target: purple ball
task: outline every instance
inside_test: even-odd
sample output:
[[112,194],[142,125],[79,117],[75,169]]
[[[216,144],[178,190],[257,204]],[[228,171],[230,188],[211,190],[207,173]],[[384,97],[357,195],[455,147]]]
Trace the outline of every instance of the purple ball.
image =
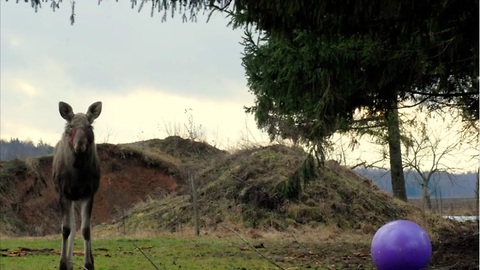
[[422,227],[412,221],[404,220],[396,220],[383,225],[376,233],[373,238],[371,245],[371,255],[374,263],[378,270],[418,270],[426,267],[432,255],[432,249],[430,239],[428,235]]

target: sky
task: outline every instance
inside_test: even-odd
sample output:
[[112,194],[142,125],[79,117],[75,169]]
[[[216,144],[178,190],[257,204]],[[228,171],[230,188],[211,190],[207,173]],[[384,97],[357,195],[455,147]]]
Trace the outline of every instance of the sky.
[[102,114],[94,123],[97,142],[124,143],[184,133],[191,122],[208,142],[226,148],[246,140],[259,143],[267,141],[268,137],[257,129],[252,115],[245,114],[244,107],[253,105],[254,97],[248,90],[241,61],[243,30],[227,27],[228,21],[222,14],[215,14],[207,24],[205,16],[198,19],[197,23],[183,23],[180,16],[161,22],[161,13],[150,17],[148,8],[139,13],[131,8],[128,1],[104,1],[99,5],[94,1],[78,2],[75,7],[76,19],[74,25],[70,25],[70,3],[65,1],[54,13],[46,4],[35,13],[29,4],[1,1],[1,139],[17,138],[36,142],[40,139],[54,146],[60,137],[65,122],[58,113],[58,101],[64,101],[70,104],[76,112],[85,112],[91,103],[102,100],[103,106]]
[[[55,146],[63,131],[65,121],[58,112],[58,101],[68,102],[76,112],[85,112],[91,103],[102,100],[103,106],[101,115],[94,123],[97,143],[125,143],[174,135],[186,135],[187,130],[197,130],[201,139],[219,148],[229,149],[248,144],[264,144],[268,142],[268,136],[257,129],[253,116],[244,113],[244,106],[254,105],[254,97],[248,90],[244,69],[241,64],[243,30],[227,27],[228,21],[222,14],[216,13],[207,24],[205,16],[199,16],[197,23],[182,22],[180,15],[161,23],[161,14],[156,13],[150,18],[150,9],[146,8],[140,12],[131,9],[130,1],[102,1],[99,6],[96,1],[81,1],[75,5],[75,25],[70,24],[71,7],[69,1],[63,1],[59,9],[54,12],[46,4],[36,12],[23,1],[1,1],[0,88],[0,138],[7,140],[14,138],[36,142],[40,140]],[[356,163],[358,158],[377,160],[383,148],[364,141],[355,151],[345,148],[350,163]],[[471,148],[468,155],[457,154],[454,165],[462,170],[472,171],[478,167],[478,161],[467,160],[473,153]],[[333,158],[343,153],[332,153]],[[389,167],[386,159],[382,166]],[[474,149],[473,154],[478,154],[478,149]]]

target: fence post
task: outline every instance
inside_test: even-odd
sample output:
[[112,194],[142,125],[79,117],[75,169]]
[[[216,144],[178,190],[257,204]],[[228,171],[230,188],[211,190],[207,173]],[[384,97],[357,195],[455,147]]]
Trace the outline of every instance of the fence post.
[[194,217],[195,233],[198,236],[200,234],[199,215],[199,209],[198,205],[197,192],[194,178],[192,174],[189,174],[189,178],[191,187],[191,191],[192,201],[194,213]]
[[476,207],[477,211],[476,210],[477,222],[477,227],[479,223],[480,210],[479,205],[479,191],[480,173],[480,168],[478,169],[477,170],[476,179],[475,196]]

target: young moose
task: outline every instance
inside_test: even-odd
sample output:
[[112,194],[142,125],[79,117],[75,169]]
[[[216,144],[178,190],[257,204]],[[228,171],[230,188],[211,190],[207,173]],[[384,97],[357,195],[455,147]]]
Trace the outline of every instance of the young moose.
[[81,230],[84,240],[84,268],[90,270],[94,270],[94,262],[91,245],[90,232],[90,222],[94,196],[99,187],[100,175],[100,166],[94,141],[94,135],[92,125],[93,121],[100,115],[102,108],[102,102],[93,103],[88,109],[87,113],[78,113],[74,114],[72,108],[69,104],[63,102],[59,102],[59,110],[60,114],[67,122],[65,129],[61,139],[57,144],[54,151],[53,168],[53,177],[59,197],[59,201],[62,214],[62,243],[60,265],[60,270],[69,270],[73,269],[73,261],[74,241],[76,229],[74,202],[79,200],[81,207]]

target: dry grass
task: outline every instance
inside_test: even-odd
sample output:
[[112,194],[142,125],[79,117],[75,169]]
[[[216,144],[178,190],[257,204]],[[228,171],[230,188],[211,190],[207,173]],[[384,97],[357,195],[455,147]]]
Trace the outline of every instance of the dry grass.
[[[298,200],[288,200],[275,193],[275,186],[283,181],[299,167],[306,155],[301,149],[276,145],[240,151],[216,159],[216,163],[199,170],[196,177],[201,217],[201,231],[206,234],[222,234],[224,225],[246,232],[253,237],[265,237],[274,232],[286,235],[299,231],[298,236],[325,240],[333,239],[342,235],[371,235],[382,225],[395,219],[409,219],[423,226],[435,240],[441,230],[455,230],[455,224],[436,215],[424,212],[412,205],[396,199],[378,188],[369,180],[360,177],[352,171],[333,162],[327,163],[319,178],[307,184]],[[109,230],[125,234],[160,234],[165,232],[172,233],[191,233],[193,226],[193,208],[191,204],[190,195],[168,196],[159,200],[152,200],[137,205],[129,211],[122,220],[108,226]]]
[[[478,214],[479,207],[476,202],[475,198],[444,198],[436,200],[437,199],[432,198],[432,208],[430,212],[441,215],[473,216]],[[408,202],[419,208],[423,209],[423,202],[421,198],[411,198]]]
[[178,166],[181,164],[181,160],[163,152],[156,150],[141,143],[135,143],[131,144],[125,144],[120,146],[123,151],[128,153],[128,152],[137,154],[142,156],[144,161],[148,163],[162,162],[176,166]]

